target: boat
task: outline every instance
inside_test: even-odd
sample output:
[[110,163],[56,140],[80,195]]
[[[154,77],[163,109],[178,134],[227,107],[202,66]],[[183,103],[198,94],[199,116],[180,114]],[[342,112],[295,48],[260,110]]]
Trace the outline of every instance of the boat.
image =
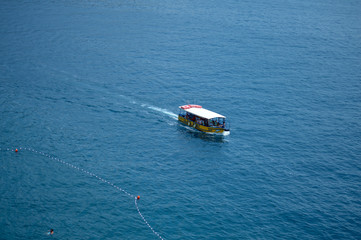
[[229,124],[226,120],[226,117],[222,115],[206,109],[199,105],[191,104],[179,106],[180,112],[179,110],[178,120],[182,123],[203,132],[217,134],[228,135],[230,132]]

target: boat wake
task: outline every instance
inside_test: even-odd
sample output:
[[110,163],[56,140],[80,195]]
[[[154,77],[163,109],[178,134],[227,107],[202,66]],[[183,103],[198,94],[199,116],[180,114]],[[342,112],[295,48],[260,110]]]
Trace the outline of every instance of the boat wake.
[[176,120],[178,119],[178,115],[165,109],[164,109],[157,107],[144,104],[144,107],[146,107],[157,112],[163,113],[164,114]]

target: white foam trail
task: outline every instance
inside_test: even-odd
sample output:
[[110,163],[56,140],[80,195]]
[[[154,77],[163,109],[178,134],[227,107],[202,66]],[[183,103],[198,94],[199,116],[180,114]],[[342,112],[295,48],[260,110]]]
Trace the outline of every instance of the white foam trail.
[[146,107],[150,109],[155,111],[160,112],[171,117],[176,120],[177,118],[178,120],[178,115],[165,109],[160,108],[158,107],[146,105],[143,106]]

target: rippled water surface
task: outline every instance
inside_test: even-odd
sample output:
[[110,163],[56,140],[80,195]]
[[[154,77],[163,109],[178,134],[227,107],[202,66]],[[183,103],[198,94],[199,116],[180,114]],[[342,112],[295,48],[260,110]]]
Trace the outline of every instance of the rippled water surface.
[[[0,13],[0,239],[274,239],[361,239],[361,3],[355,0],[255,1],[90,1],[1,1]],[[193,131],[177,122],[178,105],[195,103],[226,116],[231,123],[231,135],[219,137]],[[51,227],[55,231],[51,237],[46,234]]]

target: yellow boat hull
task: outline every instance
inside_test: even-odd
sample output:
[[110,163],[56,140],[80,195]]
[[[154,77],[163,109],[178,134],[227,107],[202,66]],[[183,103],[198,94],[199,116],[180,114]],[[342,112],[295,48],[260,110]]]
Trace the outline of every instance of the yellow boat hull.
[[196,129],[203,132],[210,133],[214,133],[221,134],[225,132],[225,129],[223,128],[212,127],[208,127],[204,126],[192,121],[185,118],[181,116],[178,116],[178,120],[184,124]]

